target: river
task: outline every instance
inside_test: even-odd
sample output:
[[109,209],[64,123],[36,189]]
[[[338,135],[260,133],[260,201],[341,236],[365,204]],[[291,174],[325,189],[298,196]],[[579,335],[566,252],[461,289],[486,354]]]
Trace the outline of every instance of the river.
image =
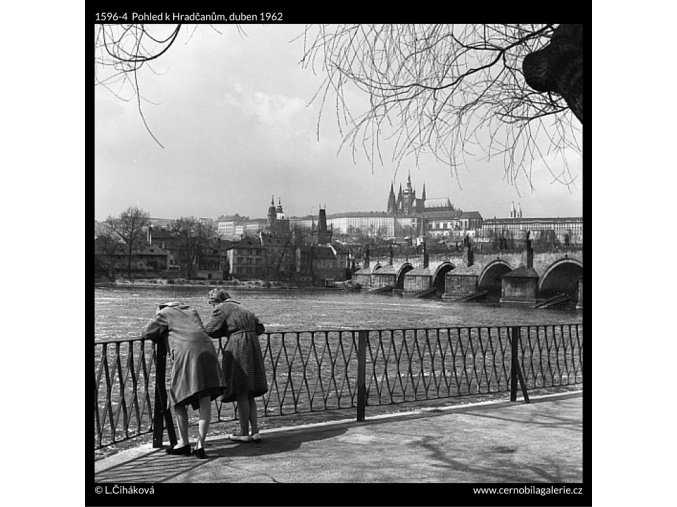
[[[470,326],[538,325],[582,322],[582,311],[532,309],[527,306],[501,306],[494,304],[449,302],[441,300],[408,298],[397,295],[376,295],[358,292],[346,292],[338,289],[316,290],[276,289],[247,289],[229,288],[229,294],[256,314],[269,332],[356,329],[424,328]],[[207,302],[209,286],[100,286],[95,288],[94,300],[95,316],[95,341],[138,338],[143,327],[154,315],[158,303],[176,300],[193,306],[206,323],[212,308]]]

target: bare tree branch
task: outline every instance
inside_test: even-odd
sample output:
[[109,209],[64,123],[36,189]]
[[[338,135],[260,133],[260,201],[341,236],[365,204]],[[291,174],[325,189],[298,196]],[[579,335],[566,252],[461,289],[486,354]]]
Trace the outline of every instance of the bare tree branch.
[[[320,97],[320,110],[324,108],[328,96],[336,93],[337,117],[340,129],[345,132],[341,148],[350,145],[354,157],[359,147],[371,164],[381,159],[382,140],[393,143],[393,159],[398,165],[407,157],[429,153],[449,166],[452,174],[479,148],[487,159],[503,155],[507,179],[513,183],[521,172],[530,181],[530,165],[540,158],[550,170],[549,162],[535,138],[545,140],[551,153],[566,166],[568,150],[580,151],[578,139],[580,127],[563,98],[557,95],[535,91],[525,81],[521,65],[525,56],[546,46],[555,29],[555,25],[308,25],[304,32],[304,55],[301,63],[304,67],[328,76],[313,99]],[[369,108],[357,114],[350,110],[344,98],[351,87],[368,94]],[[539,129],[531,129],[538,122]]]

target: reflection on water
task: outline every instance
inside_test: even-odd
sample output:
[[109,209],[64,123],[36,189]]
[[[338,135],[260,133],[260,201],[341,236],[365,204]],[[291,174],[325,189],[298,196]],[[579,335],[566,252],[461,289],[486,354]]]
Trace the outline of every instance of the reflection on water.
[[[335,330],[348,329],[431,328],[437,327],[556,324],[582,322],[582,313],[574,311],[537,310],[526,307],[508,307],[475,303],[457,303],[438,300],[413,299],[395,295],[375,295],[337,290],[296,290],[246,289],[228,288],[231,296],[251,309],[265,325],[267,331]],[[139,338],[142,327],[154,316],[158,304],[171,300],[178,300],[194,307],[206,323],[212,308],[207,302],[207,294],[210,288],[205,286],[191,287],[160,286],[154,287],[113,287],[95,288],[95,340]]]

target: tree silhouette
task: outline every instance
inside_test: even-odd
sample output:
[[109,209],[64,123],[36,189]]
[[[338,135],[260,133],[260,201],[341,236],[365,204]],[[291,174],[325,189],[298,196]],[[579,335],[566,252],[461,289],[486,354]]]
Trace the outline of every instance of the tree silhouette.
[[[381,161],[384,143],[393,143],[393,161],[398,164],[411,155],[417,158],[429,154],[448,165],[453,175],[468,156],[483,153],[486,158],[503,157],[507,179],[514,181],[521,172],[530,181],[533,161],[541,160],[557,179],[567,184],[572,182],[567,162],[569,152],[581,153],[580,134],[583,118],[582,73],[582,25],[524,24],[491,24],[373,25],[356,24],[352,25],[307,25],[300,35],[305,43],[300,65],[326,77],[312,100],[319,102],[318,135],[321,117],[331,103],[343,136],[342,146],[350,146],[354,155],[360,151],[373,163]],[[191,38],[199,26],[139,24],[119,25],[101,24],[95,30],[96,66],[96,84],[103,86],[123,100],[135,100],[145,126],[150,131],[143,114],[138,71],[161,57],[175,44],[181,32],[190,31]],[[365,111],[355,111],[347,96],[349,90],[357,88],[369,99]],[[554,164],[562,162],[563,170],[555,173]],[[131,94],[120,93],[127,84]],[[210,26],[217,31],[231,28]]]
[[187,279],[191,279],[191,269],[197,262],[201,254],[207,250],[217,236],[216,231],[213,225],[204,223],[193,217],[182,217],[178,219],[170,221],[168,230],[174,241],[175,250],[178,255],[178,261],[183,270]]
[[144,245],[146,238],[146,228],[149,224],[149,214],[143,210],[137,207],[131,206],[121,213],[120,217],[115,217],[109,216],[105,221],[105,225],[118,236],[125,245],[126,249],[127,263],[127,272],[128,278],[131,278],[131,265],[134,252]]
[[[411,154],[417,158],[426,153],[449,165],[454,174],[467,155],[483,152],[489,158],[502,155],[507,175],[512,182],[522,171],[530,182],[531,162],[541,158],[546,165],[553,155],[566,164],[568,150],[581,151],[578,141],[582,117],[582,27],[572,30],[565,28],[573,25],[487,25],[440,25],[312,25],[306,28],[303,65],[327,76],[315,99],[325,111],[332,96],[336,119],[344,136],[343,144],[351,147],[354,155],[359,150],[371,161],[382,160],[382,145],[388,139],[394,143],[394,161],[400,162]],[[348,90],[355,87],[366,94],[369,100],[366,110],[356,114],[346,99]],[[532,86],[525,80],[524,62],[528,71]],[[563,30],[566,36],[554,36]],[[572,103],[578,116],[572,114]]]

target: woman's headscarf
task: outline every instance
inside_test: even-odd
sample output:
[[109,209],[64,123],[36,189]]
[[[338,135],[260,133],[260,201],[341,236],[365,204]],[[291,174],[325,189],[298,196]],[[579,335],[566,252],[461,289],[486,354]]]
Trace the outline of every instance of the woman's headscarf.
[[229,293],[225,289],[221,288],[215,288],[209,292],[208,297],[209,295],[209,304],[214,304],[212,305],[218,304],[230,298]]

